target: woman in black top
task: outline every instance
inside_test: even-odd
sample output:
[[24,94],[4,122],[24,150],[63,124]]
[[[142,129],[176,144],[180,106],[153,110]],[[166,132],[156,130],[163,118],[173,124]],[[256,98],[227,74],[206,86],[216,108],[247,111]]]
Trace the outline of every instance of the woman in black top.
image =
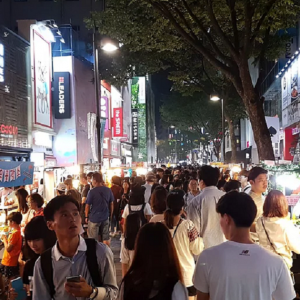
[[[34,266],[36,261],[41,254],[46,250],[54,246],[56,241],[56,237],[54,231],[50,231],[47,226],[43,216],[37,216],[30,221],[25,228],[25,242],[26,242],[24,251],[26,252],[26,256],[31,259],[27,260],[24,268],[23,279],[23,283],[25,288],[27,292],[27,296],[26,300],[31,300],[33,287],[32,288]],[[12,288],[9,292],[9,296],[8,299],[13,300],[17,299],[17,294]]]

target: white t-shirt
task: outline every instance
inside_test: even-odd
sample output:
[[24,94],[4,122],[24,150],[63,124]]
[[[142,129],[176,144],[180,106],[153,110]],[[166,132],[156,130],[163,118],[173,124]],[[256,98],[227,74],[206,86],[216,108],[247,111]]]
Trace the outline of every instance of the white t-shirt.
[[193,281],[197,290],[210,295],[210,300],[293,300],[296,296],[289,271],[283,260],[277,255],[273,254],[256,244],[242,244],[229,241],[219,245],[203,251],[198,260]]
[[[146,204],[144,208],[144,212],[145,216],[149,216],[153,215],[151,208],[149,204],[150,203],[146,203]],[[128,203],[125,207],[124,212],[123,210],[122,218],[126,219],[129,214],[130,214],[129,209]],[[141,210],[143,205],[131,205],[130,207],[132,211],[139,211]]]
[[125,239],[122,239],[121,246],[120,258],[120,262],[124,264],[128,264],[130,266],[133,260],[134,254],[134,250],[128,250],[125,246]]
[[164,214],[158,214],[154,215],[150,220],[150,223],[163,222],[164,220]]
[[[181,282],[176,282],[178,283],[174,286],[172,294],[172,300],[188,300],[188,294],[187,290]],[[118,298],[118,300],[123,300],[124,298],[124,284],[122,284],[120,290]],[[154,297],[153,295],[152,299]],[[148,299],[151,300],[151,298]]]
[[169,229],[177,252],[178,257],[181,267],[183,279],[183,282],[187,288],[193,286],[193,276],[195,269],[195,262],[194,255],[196,256],[200,254],[204,247],[203,244],[202,238],[200,238],[199,233],[195,227],[192,221],[186,220],[181,219],[179,225],[172,228],[174,229]]

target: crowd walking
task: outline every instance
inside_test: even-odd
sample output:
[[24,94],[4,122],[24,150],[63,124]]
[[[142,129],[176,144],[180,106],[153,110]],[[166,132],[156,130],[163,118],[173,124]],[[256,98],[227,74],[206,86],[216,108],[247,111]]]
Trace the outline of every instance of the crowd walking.
[[[28,195],[22,187],[16,192],[19,210],[7,216],[10,230],[1,237],[5,248],[0,270],[4,281],[0,281],[1,293],[11,300],[83,300],[87,299],[104,300],[138,300],[142,299],[161,300],[292,300],[297,297],[292,274],[293,253],[300,253],[300,232],[290,220],[287,200],[280,191],[272,190],[265,196],[268,186],[268,172],[260,167],[254,167],[248,172],[244,170],[238,175],[221,174],[219,169],[211,166],[167,168],[163,166],[148,173],[144,178],[136,176],[125,178],[113,177],[111,187],[106,187],[101,173],[80,174],[80,181],[82,188],[80,193],[73,186],[71,177],[57,186],[57,196],[45,205],[42,195],[36,194]],[[122,280],[117,282],[113,253],[110,248],[111,237],[121,238],[120,262],[122,266]]]

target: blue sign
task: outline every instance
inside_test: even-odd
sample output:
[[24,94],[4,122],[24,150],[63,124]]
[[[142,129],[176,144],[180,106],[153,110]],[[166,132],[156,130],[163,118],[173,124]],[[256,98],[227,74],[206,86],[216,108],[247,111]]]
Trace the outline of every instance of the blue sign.
[[11,187],[27,185],[32,184],[33,182],[34,163],[30,162],[19,162],[12,161],[8,162],[0,162],[0,187]]

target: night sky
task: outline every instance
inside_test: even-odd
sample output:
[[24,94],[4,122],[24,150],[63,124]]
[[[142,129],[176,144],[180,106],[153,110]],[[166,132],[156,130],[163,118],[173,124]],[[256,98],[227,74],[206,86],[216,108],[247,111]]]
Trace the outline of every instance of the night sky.
[[161,100],[165,97],[171,93],[172,82],[167,79],[168,75],[168,71],[162,71],[158,73],[153,75],[152,76],[152,85],[153,91],[155,95],[155,110],[156,110],[155,114],[156,131],[157,135],[157,139],[162,139],[167,137],[167,131],[162,128],[160,115],[159,111],[159,107],[160,107],[162,103]]

